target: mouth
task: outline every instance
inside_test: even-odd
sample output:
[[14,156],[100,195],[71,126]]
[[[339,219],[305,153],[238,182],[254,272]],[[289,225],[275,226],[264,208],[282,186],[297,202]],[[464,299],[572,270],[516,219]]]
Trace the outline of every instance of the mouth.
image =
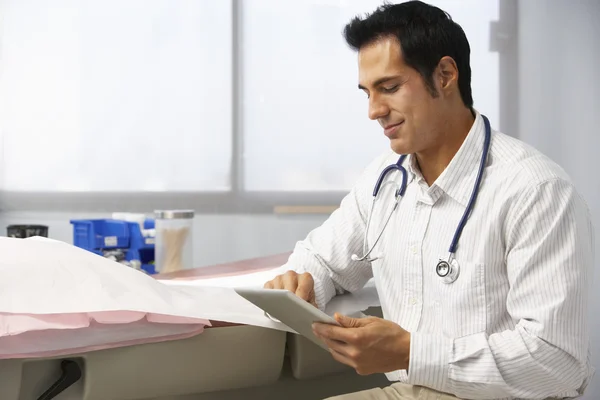
[[384,133],[389,139],[393,138],[395,134],[398,129],[404,122],[403,120],[402,122],[395,124],[391,124],[384,127]]

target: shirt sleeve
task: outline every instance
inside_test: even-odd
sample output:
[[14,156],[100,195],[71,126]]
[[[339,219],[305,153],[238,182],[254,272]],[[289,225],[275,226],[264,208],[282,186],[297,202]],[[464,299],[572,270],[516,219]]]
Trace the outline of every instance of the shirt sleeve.
[[373,275],[371,265],[368,261],[354,261],[350,259],[352,254],[362,255],[367,220],[370,210],[372,199],[372,191],[379,173],[389,157],[389,153],[379,157],[365,169],[350,192],[342,200],[339,208],[333,212],[323,224],[310,232],[305,239],[296,244],[293,252],[282,270],[293,270],[299,273],[309,272],[315,281],[315,295],[317,306],[323,311],[327,303],[337,294],[341,294],[346,291],[351,292],[361,289]]
[[506,222],[506,263],[510,287],[506,307],[515,322],[514,329],[488,335],[484,332],[457,338],[415,333],[411,335],[409,383],[426,386],[464,398],[517,398],[540,399],[551,397],[576,397],[584,391],[592,372],[588,362],[589,354],[588,307],[594,255],[594,234],[587,206],[570,183],[562,179],[551,179],[522,192],[521,199],[512,204]]

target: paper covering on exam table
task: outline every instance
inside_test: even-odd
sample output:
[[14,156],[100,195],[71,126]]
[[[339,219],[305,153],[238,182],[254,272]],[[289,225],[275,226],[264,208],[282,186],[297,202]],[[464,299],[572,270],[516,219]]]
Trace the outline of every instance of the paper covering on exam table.
[[125,310],[156,314],[157,318],[172,316],[190,318],[189,322],[209,323],[203,316],[202,304],[185,292],[161,284],[151,277],[143,273],[92,253],[65,243],[48,239],[17,239],[0,237],[0,312],[20,314],[43,314],[121,311]]
[[[85,312],[99,323],[120,323],[119,318],[131,318],[131,313],[125,315],[122,311],[137,312],[138,318],[142,317],[152,322],[209,325],[210,319],[228,322],[243,323],[283,330],[287,328],[266,318],[260,310],[240,297],[232,290],[217,287],[200,290],[184,286],[166,285],[143,273],[69,244],[49,239],[39,238],[24,239],[0,238],[0,313],[46,315],[70,315]],[[12,324],[3,323],[0,318],[0,337],[20,333],[15,331],[16,323],[13,317]],[[50,329],[59,329],[66,324],[57,322]],[[21,323],[31,323],[21,318]],[[44,321],[36,321],[39,326]],[[51,326],[47,320],[45,327]]]
[[[284,267],[279,267],[268,270],[242,275],[192,280],[161,280],[160,282],[170,286],[188,287],[195,288],[224,288],[259,288],[263,287],[264,283],[285,272]],[[354,293],[334,297],[327,305],[325,311],[328,315],[332,315],[337,312],[347,315],[354,316],[371,307],[376,307],[380,306],[380,302],[377,292],[374,280],[372,278],[362,289]],[[232,293],[237,296],[233,290],[226,292],[228,297]],[[259,319],[263,315],[257,315]],[[210,318],[216,320],[221,320],[217,318]]]
[[0,237],[0,358],[24,358],[59,355],[152,342],[179,339],[201,333],[209,321],[203,318],[197,304],[187,294],[174,289],[168,290],[162,285],[144,274],[94,254],[61,242],[43,238],[20,239]]

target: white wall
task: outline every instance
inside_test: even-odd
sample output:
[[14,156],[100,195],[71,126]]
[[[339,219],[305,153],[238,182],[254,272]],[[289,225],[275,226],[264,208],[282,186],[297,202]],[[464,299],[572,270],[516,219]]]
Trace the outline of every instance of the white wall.
[[[600,159],[597,154],[600,147],[600,76],[597,71],[600,61],[600,0],[520,0],[519,5],[519,69],[520,91],[519,116],[520,138],[535,146],[563,166],[571,176],[586,199],[592,212],[596,231],[596,254],[600,256],[600,182],[598,176],[600,169]],[[600,291],[595,291],[590,312],[594,366],[600,369]],[[600,378],[596,377],[586,395],[586,399],[600,399]],[[596,288],[600,280],[596,270],[595,276]]]

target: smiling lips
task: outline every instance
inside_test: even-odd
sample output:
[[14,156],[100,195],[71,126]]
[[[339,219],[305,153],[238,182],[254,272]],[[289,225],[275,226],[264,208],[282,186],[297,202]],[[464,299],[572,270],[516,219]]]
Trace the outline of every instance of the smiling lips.
[[388,138],[392,139],[400,126],[402,125],[404,121],[401,122],[396,124],[391,124],[384,127],[384,133]]

